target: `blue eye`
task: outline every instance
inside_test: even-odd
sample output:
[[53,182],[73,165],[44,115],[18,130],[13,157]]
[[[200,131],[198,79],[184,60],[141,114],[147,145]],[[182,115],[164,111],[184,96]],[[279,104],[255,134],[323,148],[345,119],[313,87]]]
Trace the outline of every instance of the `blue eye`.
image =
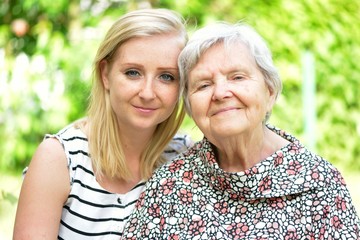
[[171,81],[175,80],[174,76],[170,74],[163,74],[159,76],[161,77],[160,78],[164,80],[165,81]]
[[126,75],[132,78],[140,76],[140,73],[138,71],[134,70],[129,70],[125,72],[125,76]]

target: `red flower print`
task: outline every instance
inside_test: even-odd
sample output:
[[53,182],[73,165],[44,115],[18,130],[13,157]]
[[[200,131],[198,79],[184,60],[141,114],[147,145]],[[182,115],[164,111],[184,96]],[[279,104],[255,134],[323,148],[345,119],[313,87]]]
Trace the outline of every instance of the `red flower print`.
[[182,165],[184,164],[184,160],[179,160],[172,162],[168,167],[170,172],[174,173],[175,172],[176,172],[181,169]]
[[315,235],[316,234],[312,232],[309,234],[310,240],[316,240]]
[[160,181],[161,186],[160,188],[161,190],[164,195],[168,195],[168,194],[172,193],[172,192],[174,185],[174,180],[172,179],[164,179]]
[[196,236],[201,234],[199,233],[202,233],[205,229],[205,223],[204,221],[200,219],[195,219],[197,220],[194,220],[190,223],[189,228],[189,234],[192,236]]
[[224,214],[228,212],[229,211],[229,207],[227,202],[223,201],[221,202],[219,202],[215,203],[214,208],[218,213]]
[[170,234],[170,236],[166,239],[171,240],[178,240],[181,238],[176,234]]
[[295,160],[291,160],[289,163],[289,166],[286,172],[287,172],[288,175],[294,175],[298,173],[302,168],[302,166],[299,162]]
[[286,234],[285,236],[285,240],[295,240],[300,239],[300,236],[298,236],[295,229],[289,229]]
[[141,208],[144,204],[144,202],[145,192],[142,192],[139,197],[139,202],[138,200],[135,206],[136,210],[137,209]]
[[260,181],[259,186],[259,191],[262,192],[268,191],[272,188],[271,187],[272,182],[271,177],[267,176],[263,178],[264,179]]
[[247,231],[248,233],[249,227],[244,223],[232,223],[231,225],[227,227],[227,231],[229,232],[231,236],[234,236],[233,240],[234,239],[243,239],[244,236],[245,238]]
[[335,216],[331,218],[331,223],[336,229],[340,229],[344,226],[343,225],[339,217],[337,216]]
[[335,170],[332,170],[333,175],[333,179],[337,182],[342,183],[340,184],[345,185],[345,182],[343,178],[340,173],[341,172],[339,172],[334,169]]
[[225,190],[231,188],[231,186],[228,180],[224,177],[218,177],[217,180],[220,186],[220,188]]
[[283,152],[278,152],[276,158],[274,160],[274,166],[276,167],[282,164],[283,162]]
[[160,231],[162,231],[164,229],[165,225],[165,219],[162,215],[160,218],[160,224],[159,222],[160,227]]
[[239,198],[239,195],[236,193],[232,193],[230,196],[230,198],[234,200]]
[[193,177],[193,172],[191,171],[185,171],[183,174],[183,182],[187,184],[189,184],[191,181]]
[[183,230],[184,229],[185,229],[189,221],[190,220],[186,217],[183,217],[185,218],[179,219],[179,229]]
[[325,207],[324,205],[323,211],[323,215],[324,217],[328,215],[330,212],[330,207],[331,206],[327,205]]
[[206,153],[206,158],[209,162],[214,164],[215,162],[216,164],[216,160],[213,155],[209,152]]
[[[249,210],[248,209],[247,207],[242,205],[238,205],[236,209],[236,215],[238,216],[243,214],[247,214],[245,213]],[[253,205],[252,203],[251,205]]]
[[320,240],[321,239],[325,239],[324,236],[326,231],[325,226],[323,226],[320,228],[319,235]]
[[320,177],[320,175],[318,171],[316,170],[314,171],[312,171],[311,174],[311,178],[315,180],[315,179],[319,179]]
[[250,168],[244,171],[245,175],[251,175],[259,173],[258,172],[258,168],[257,167],[253,167],[251,168]]
[[337,196],[335,201],[336,203],[337,209],[341,211],[345,211],[346,209],[346,202],[342,197],[338,196]]
[[297,144],[291,144],[289,147],[289,153],[292,155],[299,154],[301,149],[303,149]]
[[273,208],[283,209],[285,206],[285,201],[281,198],[271,198],[270,200],[269,198],[270,204],[270,206]]
[[177,194],[180,200],[181,204],[190,204],[192,203],[192,199],[193,195],[192,192],[186,189],[182,188],[183,189],[179,189],[181,190],[177,192]]
[[151,205],[152,206],[148,208],[148,212],[150,216],[157,217],[161,216],[160,215],[160,209],[158,205],[158,204],[155,203]]

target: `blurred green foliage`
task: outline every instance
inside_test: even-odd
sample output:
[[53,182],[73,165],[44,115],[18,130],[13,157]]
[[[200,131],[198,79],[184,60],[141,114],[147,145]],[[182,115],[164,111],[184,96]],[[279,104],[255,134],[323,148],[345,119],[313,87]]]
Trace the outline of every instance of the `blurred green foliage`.
[[16,196],[15,196],[11,193],[6,192],[3,190],[1,190],[1,195],[0,202],[1,204],[1,201],[6,201],[14,205],[16,204],[18,200]]
[[[195,28],[214,21],[223,20],[234,22],[241,20],[248,22],[266,39],[274,55],[274,59],[284,83],[284,90],[274,109],[270,122],[295,135],[306,143],[308,140],[304,134],[304,107],[302,97],[302,72],[301,57],[305,51],[310,51],[315,59],[316,81],[316,108],[317,112],[316,135],[316,152],[336,164],[352,170],[360,170],[360,140],[360,66],[358,62],[360,58],[360,1],[344,0],[340,3],[334,0],[300,0],[296,1],[278,0],[250,0],[246,1],[230,0],[156,0],[149,1],[127,0],[3,0],[0,7],[0,171],[18,171],[28,164],[36,148],[46,133],[54,133],[65,125],[85,114],[90,85],[92,60],[99,42],[112,22],[128,10],[143,7],[165,7],[179,11],[188,21],[188,27],[190,34]],[[192,131],[193,123],[188,118],[183,125],[185,130]]]

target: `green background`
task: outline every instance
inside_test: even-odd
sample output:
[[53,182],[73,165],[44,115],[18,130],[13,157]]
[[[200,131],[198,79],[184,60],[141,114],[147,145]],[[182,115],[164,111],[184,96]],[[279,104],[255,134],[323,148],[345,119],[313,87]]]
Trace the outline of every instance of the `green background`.
[[[3,0],[0,4],[0,197],[0,226],[7,218],[8,225],[12,226],[14,209],[16,205],[21,177],[21,171],[29,162],[36,148],[46,133],[54,133],[67,124],[85,114],[89,92],[92,60],[99,43],[114,20],[129,10],[145,7],[164,7],[179,11],[188,21],[189,34],[196,28],[218,20],[225,20],[231,22],[244,21],[250,24],[264,37],[273,53],[274,60],[284,84],[284,90],[274,109],[270,123],[292,133],[309,147],[341,169],[349,175],[350,180],[359,179],[360,165],[360,0],[212,0],[160,0],[144,1],[104,0],[100,1],[90,0]],[[193,135],[196,141],[202,136],[188,117],[183,124],[182,130]],[[313,70],[315,83],[313,87],[314,92],[305,92],[306,75]],[[305,54],[310,54],[314,62],[304,60]],[[9,234],[11,227],[6,229],[5,239]]]

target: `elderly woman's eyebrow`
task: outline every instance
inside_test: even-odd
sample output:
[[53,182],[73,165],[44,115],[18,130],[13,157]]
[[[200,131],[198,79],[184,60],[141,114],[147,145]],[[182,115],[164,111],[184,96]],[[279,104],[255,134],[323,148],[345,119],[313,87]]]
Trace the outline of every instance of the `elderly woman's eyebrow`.
[[196,82],[202,80],[206,80],[206,79],[208,80],[212,78],[213,76],[209,71],[205,70],[200,70],[201,69],[197,70],[193,70],[189,75],[189,82]]

